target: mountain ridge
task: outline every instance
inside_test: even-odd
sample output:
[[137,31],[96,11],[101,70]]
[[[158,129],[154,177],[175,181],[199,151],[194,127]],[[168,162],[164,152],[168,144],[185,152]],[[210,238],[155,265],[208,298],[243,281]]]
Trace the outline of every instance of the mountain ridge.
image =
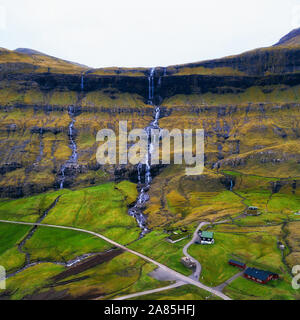
[[[64,170],[65,186],[77,188],[106,181],[127,179],[137,182],[135,166],[103,168],[96,162],[95,156],[97,148],[96,133],[100,128],[109,128],[118,131],[118,120],[128,120],[128,129],[147,126],[153,119],[153,106],[149,102],[149,69],[128,69],[124,68],[86,69],[48,56],[22,53],[0,49],[0,118],[1,152],[0,171],[1,176],[0,197],[19,197],[58,188],[62,174],[61,169],[71,156],[69,129],[70,124],[74,123],[73,138],[78,148],[78,162]],[[290,175],[300,176],[300,169],[297,164],[300,158],[294,147],[300,134],[298,122],[300,118],[300,48],[279,46],[256,50],[233,57],[184,66],[157,68],[153,71],[154,105],[160,105],[160,124],[162,128],[198,128],[202,126],[207,134],[206,165],[211,168],[216,164],[223,168],[252,168],[262,161],[270,171],[273,163],[287,167],[281,170],[284,178]]]
[[290,32],[281,38],[274,46],[287,45],[300,45],[300,27],[295,29],[294,29]]
[[[147,68],[137,67],[114,67],[92,68],[80,63],[66,60],[53,56],[47,54],[30,48],[18,48],[12,51],[4,48],[2,48],[2,53],[15,52],[15,53],[31,57],[31,56],[50,58],[49,67],[51,67],[51,59],[76,66],[85,69],[85,71],[89,70],[89,73],[97,74],[102,75],[118,75],[122,74],[135,75],[141,75],[141,72],[145,74],[148,70]],[[300,46],[300,28],[298,28],[293,30],[284,36],[275,44],[273,46],[254,49],[248,51],[233,55],[226,56],[215,59],[202,60],[197,62],[193,62],[181,64],[165,66],[170,70],[174,68],[180,69],[185,67],[202,66],[208,65],[212,62],[218,63],[221,61],[237,59],[241,56],[246,56],[258,53],[260,54],[270,50],[277,50],[286,47],[291,48]],[[233,74],[227,71],[230,70],[222,70],[226,73]],[[84,72],[84,69],[79,71]],[[161,66],[156,68],[162,68]],[[237,75],[235,72],[233,75]],[[206,72],[207,70],[202,71]]]
[[86,68],[90,68],[88,66],[75,62],[63,59],[53,56],[46,54],[42,52],[38,51],[34,49],[26,48],[18,48],[13,51],[15,52],[30,55],[30,56],[34,55],[38,55],[47,57],[63,61],[67,63],[74,64],[74,65]]

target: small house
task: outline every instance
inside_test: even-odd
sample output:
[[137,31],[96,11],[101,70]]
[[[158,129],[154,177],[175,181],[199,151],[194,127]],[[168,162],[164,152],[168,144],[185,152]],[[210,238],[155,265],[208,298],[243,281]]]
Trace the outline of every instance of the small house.
[[244,273],[244,277],[248,279],[256,282],[261,284],[265,284],[271,280],[274,279],[278,279],[279,277],[279,275],[268,271],[261,270],[254,268],[247,268]]
[[232,260],[229,260],[229,264],[233,266],[237,267],[243,270],[247,269],[246,268],[246,264],[235,260],[230,259]]
[[181,260],[182,264],[188,268],[192,269],[196,267],[196,263],[189,258],[188,257],[185,257],[181,258]]
[[258,215],[258,208],[254,206],[249,206],[247,210],[247,214],[250,215]]
[[166,240],[171,243],[176,243],[190,237],[192,235],[189,232],[185,231],[184,232],[180,230],[181,231],[172,231],[171,235],[168,236]]
[[205,231],[199,231],[198,235],[199,237],[199,239],[197,239],[196,243],[205,244],[214,244],[214,234],[213,232]]

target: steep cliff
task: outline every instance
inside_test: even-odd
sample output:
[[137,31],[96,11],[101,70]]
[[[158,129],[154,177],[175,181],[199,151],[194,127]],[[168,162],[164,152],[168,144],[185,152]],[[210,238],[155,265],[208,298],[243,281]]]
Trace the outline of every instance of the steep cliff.
[[[97,145],[95,139],[97,131],[104,128],[112,128],[118,133],[118,120],[128,120],[129,129],[147,127],[153,116],[153,106],[148,104],[149,70],[142,68],[111,68],[93,69],[26,49],[11,51],[1,48],[0,53],[0,176],[0,193],[2,197],[18,197],[59,187],[63,178],[65,187],[80,187],[112,180],[130,179],[136,182],[136,168],[132,166],[102,168],[96,162],[95,156]],[[260,172],[266,175],[286,177],[299,175],[299,163],[298,140],[300,132],[299,122],[300,90],[300,60],[299,31],[295,30],[273,47],[254,50],[240,55],[220,59],[164,68],[156,68],[154,75],[155,103],[161,105],[160,127],[165,128],[204,128],[206,133],[206,167],[215,170],[238,168],[246,173]],[[76,161],[70,161],[76,143]]]

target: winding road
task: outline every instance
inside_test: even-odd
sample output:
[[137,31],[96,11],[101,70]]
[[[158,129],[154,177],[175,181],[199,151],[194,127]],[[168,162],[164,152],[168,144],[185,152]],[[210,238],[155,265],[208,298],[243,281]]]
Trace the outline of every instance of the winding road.
[[195,271],[190,277],[196,281],[199,281],[199,279],[201,272],[201,265],[199,261],[195,259],[187,252],[189,247],[195,242],[198,236],[198,233],[201,228],[206,225],[210,223],[206,222],[201,222],[198,226],[193,235],[192,239],[189,243],[184,246],[183,250],[183,254],[196,264],[196,268]]
[[[8,223],[13,224],[26,225],[46,227],[71,230],[90,234],[102,239],[121,249],[125,251],[133,254],[161,268],[166,271],[171,275],[178,278],[179,280],[185,282],[183,283],[194,285],[215,295],[225,300],[230,300],[232,299],[221,292],[213,288],[207,286],[197,281],[192,278],[185,276],[174,270],[140,253],[130,249],[102,235],[92,231],[78,228],[65,226],[36,223],[23,222],[4,220],[0,220],[0,223]],[[201,229],[201,224],[197,227]],[[195,236],[196,231],[193,235]],[[201,270],[201,264],[200,267]]]
[[[190,242],[185,245],[183,249],[183,254],[192,260],[196,264],[196,268],[194,272],[190,277],[192,279],[198,282],[201,274],[202,267],[199,261],[194,258],[188,253],[188,248],[197,240],[199,230],[204,226],[210,224],[209,222],[201,222],[198,226],[194,232],[193,237]],[[136,297],[150,294],[167,290],[179,287],[188,284],[185,282],[179,281],[177,280],[174,284],[156,289],[139,292],[132,294],[130,294],[113,299],[114,300],[125,300]],[[212,288],[221,293],[222,293],[223,289],[232,282],[239,277],[243,275],[243,271],[241,271],[220,285]],[[228,222],[228,220],[222,220],[213,224],[220,224]]]
[[[188,249],[196,240],[197,239],[199,230],[204,226],[210,223],[206,222],[201,222],[196,229],[190,242],[189,242],[184,246],[183,250],[183,254],[189,258],[196,264],[196,268],[194,272],[190,277],[190,278],[196,280],[194,281],[199,281],[199,279],[201,272],[201,267],[202,269],[200,262],[192,257],[192,256],[187,253]],[[155,293],[175,288],[185,285],[186,285],[186,283],[182,281],[177,281],[174,284],[167,286],[151,290],[144,291],[131,294],[116,298],[116,299],[113,300],[124,300],[136,297]],[[216,290],[221,291],[219,288],[215,288]]]

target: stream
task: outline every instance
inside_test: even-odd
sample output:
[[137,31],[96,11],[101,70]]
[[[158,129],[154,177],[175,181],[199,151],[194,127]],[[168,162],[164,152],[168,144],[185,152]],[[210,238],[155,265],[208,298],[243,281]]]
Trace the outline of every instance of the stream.
[[[160,129],[159,127],[160,107],[154,105],[154,93],[155,89],[154,80],[155,68],[151,68],[148,78],[149,87],[148,88],[148,103],[154,106],[154,119],[145,130],[148,136],[148,152],[145,160],[145,164],[140,163],[137,165],[138,181],[138,187],[140,190],[137,200],[134,206],[129,209],[128,213],[135,218],[138,224],[141,229],[140,238],[142,238],[146,233],[150,232],[146,225],[146,216],[142,213],[146,203],[150,198],[147,192],[148,192],[152,180],[151,171],[151,164],[150,166],[151,158],[151,154],[153,147],[151,141],[151,129]],[[144,171],[144,177],[141,176]],[[144,184],[143,181],[143,177],[144,179]]]
[[76,120],[75,119],[75,113],[74,108],[73,106],[69,106],[68,111],[68,113],[71,119],[71,121],[68,128],[68,134],[70,143],[69,146],[72,151],[72,153],[70,157],[62,166],[60,172],[61,176],[60,183],[60,189],[64,189],[65,177],[65,171],[67,167],[73,164],[76,164],[77,162],[78,157],[77,146],[75,141],[74,126]]

